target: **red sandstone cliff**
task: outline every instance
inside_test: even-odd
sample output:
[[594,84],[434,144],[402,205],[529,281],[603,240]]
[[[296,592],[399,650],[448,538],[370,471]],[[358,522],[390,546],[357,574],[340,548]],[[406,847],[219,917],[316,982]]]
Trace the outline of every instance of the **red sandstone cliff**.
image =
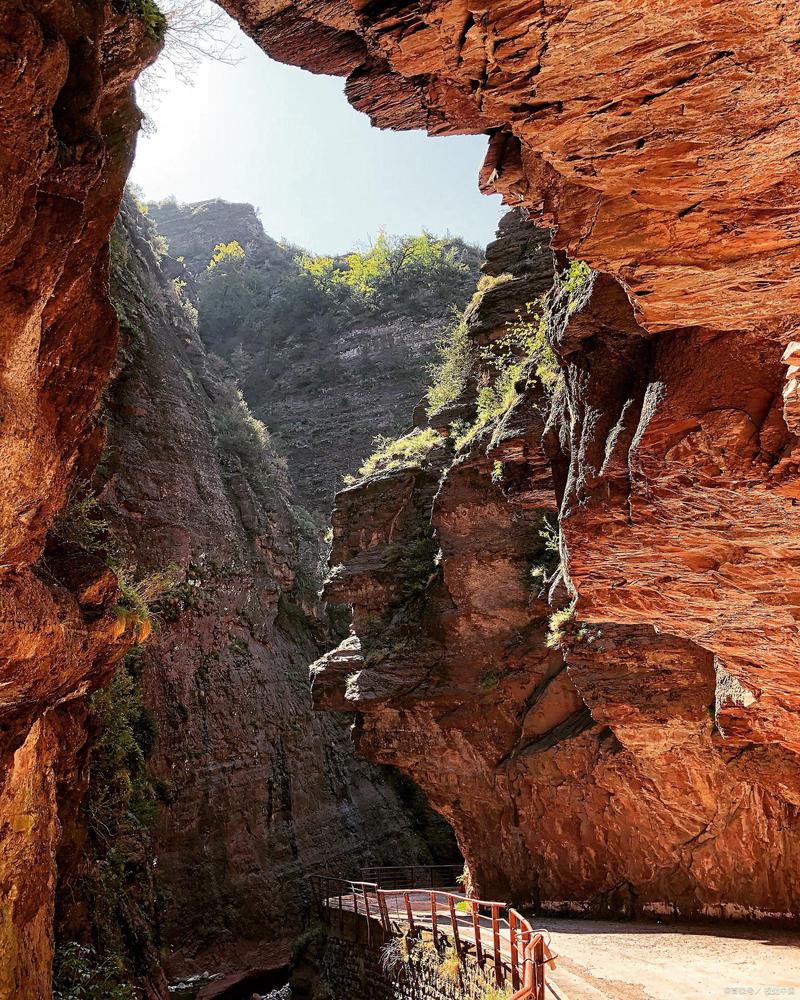
[[[386,5],[308,0],[293,5],[226,0],[229,8],[273,56],[316,70],[349,75],[347,96],[382,126],[492,134],[482,182],[556,229],[555,244],[623,283],[631,308],[608,278],[599,280],[586,308],[552,334],[566,377],[545,432],[546,458],[537,451],[545,418],[530,386],[520,434],[484,458],[479,439],[449,475],[456,506],[430,502],[436,483],[392,475],[344,496],[388,512],[401,486],[421,503],[411,540],[425,538],[429,509],[442,543],[443,566],[415,632],[369,698],[381,711],[364,713],[362,747],[376,756],[395,757],[434,787],[397,725],[381,738],[378,726],[407,718],[408,676],[444,678],[445,701],[418,687],[414,706],[434,740],[439,725],[466,717],[437,743],[458,797],[441,789],[436,803],[457,822],[477,878],[506,885],[514,896],[597,893],[618,909],[634,890],[646,902],[666,898],[683,910],[724,901],[777,910],[796,909],[790,877],[797,870],[795,816],[798,731],[795,380],[785,383],[779,361],[797,315],[797,41],[800,13],[781,3],[648,3],[506,0],[477,7],[456,0]],[[35,996],[46,996],[56,839],[55,788],[69,715],[55,706],[100,683],[128,643],[109,614],[115,584],[99,566],[61,564],[46,573],[37,564],[51,517],[61,505],[92,430],[92,416],[115,355],[116,327],[106,294],[106,239],[118,204],[136,122],[129,83],[156,48],[141,18],[115,15],[112,5],[10,0],[0,14],[0,91],[6,127],[0,140],[0,308],[3,318],[0,459],[3,778],[0,888],[7,911],[0,940],[0,993],[13,995],[23,980]],[[532,605],[507,570],[521,555],[507,490],[534,492],[521,511],[560,507],[563,560],[585,630],[566,642],[568,671],[541,644],[542,599]],[[380,563],[388,526],[344,543],[348,520],[340,514],[338,554],[347,565],[362,548]],[[386,612],[393,584],[385,572],[377,592],[363,559],[358,582],[370,611]],[[486,632],[489,670],[478,669],[469,645],[473,620]],[[580,865],[567,866],[553,844],[581,843]],[[528,841],[537,821],[554,824],[551,839]],[[466,740],[482,705],[493,723]],[[474,800],[493,826],[468,823]],[[486,475],[494,461],[505,461],[502,486]],[[449,638],[468,643],[450,668]],[[481,675],[498,674],[495,691],[481,691]],[[713,695],[716,730],[702,716]],[[487,510],[508,528],[496,539]],[[460,562],[449,589],[448,557]]]
[[131,82],[156,53],[159,21],[117,14],[111,2],[77,6],[72,0],[9,0],[0,11],[0,98],[4,123],[0,139],[0,314],[2,318],[0,384],[0,669],[2,680],[0,760],[0,897],[4,911],[0,936],[0,997],[49,997],[55,856],[60,831],[55,804],[58,776],[70,767],[70,710],[55,707],[102,683],[132,640],[109,610],[116,596],[116,580],[108,568],[90,559],[76,565],[67,552],[44,563],[41,556],[50,519],[62,505],[93,429],[94,412],[115,357],[117,321],[108,299],[108,235],[117,212],[139,122]]
[[654,629],[689,643],[714,664],[715,723],[726,740],[722,754],[741,753],[726,772],[755,776],[791,800],[795,796],[798,738],[797,639],[794,583],[798,558],[796,521],[797,467],[793,369],[786,384],[781,359],[797,313],[796,211],[788,194],[797,184],[797,138],[790,111],[798,84],[794,47],[800,16],[778,3],[737,5],[661,2],[633,7],[609,2],[538,4],[520,0],[474,6],[453,0],[386,6],[309,1],[294,5],[225,3],[271,55],[315,71],[347,75],[347,98],[382,128],[426,128],[431,134],[491,133],[481,183],[554,229],[554,244],[620,282],[630,307],[606,278],[557,346],[567,375],[558,413],[548,430],[562,531],[562,555],[579,620]]
[[[662,542],[677,545],[653,524],[653,502],[639,530],[630,491],[656,363],[652,341],[637,324],[620,286],[608,278],[584,275],[578,280],[561,277],[548,297],[547,322],[562,374],[548,392],[531,363],[522,373],[513,405],[460,447],[437,412],[430,419],[447,435],[422,464],[376,474],[338,495],[328,597],[353,604],[356,635],[312,670],[317,707],[357,712],[357,746],[370,759],[396,764],[411,774],[453,826],[478,891],[549,911],[737,916],[793,915],[799,908],[796,873],[799,843],[797,766],[784,746],[745,740],[733,721],[750,701],[710,651],[682,637],[686,620],[703,614],[702,594],[686,593],[682,626],[658,632],[644,623],[649,605],[596,565],[584,576],[575,573],[596,552],[619,547],[622,569],[654,589],[648,555]],[[473,340],[486,344],[509,336],[487,295],[467,324]],[[398,556],[432,533],[434,558],[409,582],[409,565]],[[547,550],[549,526],[560,513],[562,558]],[[564,613],[557,637],[555,611],[567,608],[577,586],[576,614]],[[475,412],[469,380],[458,410]],[[725,617],[719,593],[706,597],[715,614]],[[684,469],[706,453],[684,449]],[[731,529],[718,522],[715,528],[733,544]],[[704,531],[699,508],[691,524]],[[727,461],[738,458],[731,440]]]
[[798,185],[798,139],[791,111],[800,79],[794,54],[800,15],[777,2],[729,5],[667,0],[632,6],[604,0],[543,4],[514,0],[476,6],[455,0],[382,6],[309,0],[299,5],[226,1],[225,5],[271,55],[315,71],[347,75],[347,98],[382,128],[425,128],[432,134],[491,133],[482,182],[554,229],[554,245],[618,280],[629,296],[637,322],[652,336],[655,360],[630,457],[630,512],[595,495],[593,523],[615,524],[613,531],[581,530],[568,505],[565,538],[581,614],[588,618],[651,625],[704,646],[747,692],[746,703],[723,707],[738,735],[759,742],[798,747],[797,638],[795,601],[797,461],[793,411],[796,383],[790,380],[784,405],[781,359],[797,316],[797,213],[789,193]]

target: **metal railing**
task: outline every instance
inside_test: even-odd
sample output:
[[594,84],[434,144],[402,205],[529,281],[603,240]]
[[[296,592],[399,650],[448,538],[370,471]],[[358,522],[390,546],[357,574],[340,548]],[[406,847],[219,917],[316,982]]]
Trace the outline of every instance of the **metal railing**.
[[454,889],[459,885],[463,875],[463,865],[448,865],[413,865],[381,867],[366,867],[361,869],[360,876],[362,881],[375,884],[382,889],[402,889],[408,887],[435,889]]
[[[512,940],[517,938],[522,950],[521,969],[521,978],[518,971],[518,982],[513,984],[516,991],[510,1000],[545,1000],[545,964],[553,962],[553,957],[546,944],[543,933],[534,929],[528,920],[521,915],[514,909],[509,909],[509,927]],[[519,962],[519,947],[511,966]]]
[[378,882],[391,880],[384,869],[364,869],[376,875],[375,881],[355,881],[319,874],[310,877],[314,893],[324,918],[331,924],[338,918],[341,931],[347,912],[367,918],[367,942],[372,943],[371,920],[377,921],[386,935],[396,936],[406,933],[416,937],[421,931],[429,931],[437,948],[441,938],[449,938],[460,961],[473,954],[476,962],[483,970],[489,962],[496,985],[501,987],[510,979],[514,1000],[545,1000],[545,964],[552,960],[542,932],[534,929],[528,920],[505,903],[474,899],[459,893],[436,888],[402,887],[385,888]]

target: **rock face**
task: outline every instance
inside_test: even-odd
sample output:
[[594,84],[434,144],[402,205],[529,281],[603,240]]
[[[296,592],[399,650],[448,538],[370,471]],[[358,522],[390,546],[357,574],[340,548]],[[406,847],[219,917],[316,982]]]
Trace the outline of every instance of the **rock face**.
[[[738,747],[767,785],[785,795],[795,785],[798,738],[797,638],[795,605],[797,460],[795,355],[787,351],[788,373],[780,365],[797,316],[796,213],[783,194],[796,186],[798,140],[783,110],[799,84],[792,49],[799,21],[776,4],[719,5],[658,3],[642,7],[568,0],[547,9],[519,0],[468,7],[454,0],[386,7],[345,2],[284,5],[228,1],[225,5],[272,55],[312,70],[347,75],[347,98],[382,128],[425,128],[432,134],[489,132],[491,139],[480,182],[554,230],[553,243],[604,274],[589,310],[552,335],[566,374],[565,388],[547,436],[560,515],[566,581],[582,621],[658,629],[710,653],[716,678],[715,720],[729,747]],[[631,304],[612,286],[615,279]]]
[[[783,110],[799,84],[793,49],[800,14],[786,15],[781,5],[748,3],[733,11],[721,5],[658,3],[634,7],[596,0],[588,4],[566,0],[546,9],[522,0],[471,6],[452,0],[379,8],[349,2],[284,5],[229,0],[225,5],[274,57],[320,72],[348,75],[347,98],[382,128],[426,128],[431,134],[492,133],[481,182],[555,230],[554,244],[620,282],[633,305],[634,319],[652,336],[653,366],[631,456],[632,502],[618,507],[595,494],[591,544],[570,545],[571,525],[564,530],[582,612],[592,619],[647,623],[704,645],[747,692],[744,704],[730,705],[728,727],[746,739],[798,746],[797,689],[792,677],[798,654],[794,607],[797,460],[792,411],[798,384],[790,367],[787,387],[780,361],[797,315],[796,213],[784,196],[797,185],[798,138]],[[647,580],[627,557],[638,549],[646,554]],[[687,615],[686,602],[698,599],[707,606]],[[619,525],[599,538],[594,523]]]
[[[555,230],[554,244],[602,272],[591,289],[563,287],[553,298],[549,334],[564,379],[551,401],[529,370],[500,428],[488,422],[452,463],[445,443],[424,467],[390,472],[343,494],[335,523],[338,574],[331,591],[353,602],[361,650],[351,641],[346,680],[322,662],[315,685],[324,703],[357,708],[361,751],[411,770],[458,829],[477,886],[524,899],[607,908],[746,913],[796,911],[798,695],[797,678],[797,371],[780,365],[798,313],[797,221],[798,137],[796,122],[798,12],[778,2],[707,3],[501,0],[475,7],[456,0],[382,5],[335,0],[225,0],[224,4],[272,56],[318,71],[348,75],[347,97],[383,127],[491,134],[482,183]],[[107,568],[47,533],[76,473],[85,479],[102,442],[93,417],[116,352],[116,322],[107,297],[107,238],[119,202],[137,120],[130,83],[155,52],[160,26],[148,3],[6,0],[0,14],[0,94],[5,126],[0,142],[0,308],[2,331],[0,470],[2,718],[0,994],[48,997],[58,784],[70,783],[81,716],[74,702],[103,681],[137,635],[110,612],[118,588]],[[278,590],[291,584],[278,557],[263,597],[250,597],[237,573],[231,578],[228,627],[254,660],[289,658],[286,627],[276,628]],[[241,532],[279,537],[235,476],[220,564],[245,558]],[[581,627],[563,625],[552,650],[543,642],[552,610],[572,598]],[[226,715],[183,662],[174,675],[176,689]],[[559,512],[562,577],[549,565],[544,517]],[[172,524],[162,532],[186,560],[193,538]],[[132,505],[144,516],[157,489],[134,483]],[[234,647],[220,659],[219,676],[250,676],[235,665]],[[226,839],[226,860],[251,849],[243,835]],[[220,792],[205,769],[194,801]],[[474,382],[459,404],[468,415],[480,399]],[[253,630],[240,624],[248,601],[259,612]],[[531,588],[531,560],[548,585]],[[191,635],[205,651],[209,625]],[[160,750],[169,767],[181,754]],[[212,573],[214,601],[224,591]]]
[[306,667],[319,651],[319,625],[307,612],[314,597],[303,590],[294,513],[267,451],[255,456],[241,446],[250,424],[233,391],[214,371],[193,324],[158,265],[135,209],[125,206],[116,241],[112,291],[122,319],[123,347],[117,374],[108,395],[109,434],[98,473],[101,506],[116,539],[119,559],[145,576],[169,566],[178,580],[163,602],[152,638],[141,649],[139,674],[145,702],[155,715],[157,742],[150,766],[163,783],[164,799],[153,835],[157,886],[161,897],[160,940],[168,974],[182,976],[207,970],[233,972],[280,966],[288,961],[308,904],[305,874],[314,869],[351,871],[360,864],[392,863],[397,859],[431,861],[430,850],[419,834],[428,822],[433,850],[452,851],[447,828],[406,807],[402,779],[354,757],[348,731],[341,721],[312,713]]
[[[328,597],[353,604],[356,635],[313,667],[315,704],[356,713],[358,750],[373,760],[396,764],[413,776],[454,827],[475,887],[488,898],[506,897],[548,911],[698,916],[791,915],[800,907],[796,876],[800,838],[795,760],[786,747],[744,738],[730,721],[753,704],[712,650],[685,637],[694,616],[702,617],[702,592],[683,600],[684,621],[656,631],[646,618],[654,603],[637,600],[633,575],[658,593],[646,556],[674,539],[647,520],[639,530],[630,493],[652,386],[654,341],[636,323],[626,296],[612,279],[560,274],[548,299],[548,335],[563,374],[549,391],[529,364],[510,408],[453,452],[452,430],[426,464],[377,474],[338,495]],[[469,320],[468,331],[481,344],[509,335],[493,323],[496,306],[488,292]],[[400,555],[431,534],[438,557],[413,575]],[[620,591],[591,556],[618,547],[626,578]],[[562,560],[551,542],[557,512],[561,527]],[[684,451],[684,489],[692,482],[685,469],[700,451]],[[697,534],[710,530],[712,521],[694,517]],[[619,506],[618,521],[606,519]]]
[[798,84],[798,70],[792,54],[798,26],[798,13],[788,16],[780,4],[748,2],[734,10],[719,4],[658,2],[644,7],[605,0],[563,0],[547,7],[523,0],[468,5],[458,0],[383,6],[346,1],[311,0],[290,6],[270,0],[228,0],[223,4],[270,55],[313,71],[348,76],[346,96],[380,128],[426,128],[430,134],[492,133],[482,184],[526,205],[557,226],[557,246],[622,280],[633,296],[639,317],[650,330],[700,325],[734,331],[763,326],[767,316],[792,324],[796,311],[795,212],[786,208],[784,192],[797,185],[797,137],[784,111]]
[[[424,386],[437,342],[453,320],[453,309],[463,310],[477,280],[481,255],[477,248],[452,241],[465,265],[463,277],[450,295],[431,303],[419,301],[421,289],[410,288],[391,309],[373,317],[350,315],[336,302],[323,300],[307,311],[296,287],[300,271],[295,261],[299,248],[282,246],[266,235],[253,207],[216,200],[187,205],[150,204],[148,210],[169,242],[172,255],[184,257],[200,312],[200,333],[208,349],[227,359],[255,415],[266,423],[289,462],[290,474],[302,504],[327,518],[343,475],[353,473],[372,450],[375,435],[395,435],[405,427]],[[223,283],[207,280],[206,267],[216,245],[236,240],[247,252],[240,277]]]
[[111,369],[117,345],[117,321],[107,297],[108,234],[116,215],[140,117],[133,101],[132,80],[156,54],[162,21],[116,12],[123,5],[104,2],[79,6],[69,0],[9,0],[0,10],[0,99],[4,124],[0,141],[0,315],[2,319],[0,380],[0,672],[3,681],[0,702],[0,893],[3,909],[0,937],[0,997],[49,997],[55,855],[60,828],[55,809],[56,784],[70,754],[68,712],[55,707],[103,681],[131,641],[109,610],[116,596],[116,579],[106,567],[90,559],[76,562],[68,548],[56,546],[42,559],[46,533],[55,512],[62,506],[93,430],[94,410]]

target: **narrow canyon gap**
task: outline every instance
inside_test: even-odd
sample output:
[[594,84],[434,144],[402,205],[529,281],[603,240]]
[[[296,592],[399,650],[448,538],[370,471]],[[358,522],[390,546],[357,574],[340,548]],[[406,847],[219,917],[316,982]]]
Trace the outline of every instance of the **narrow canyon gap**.
[[[480,184],[526,212],[526,235],[506,234],[516,249],[489,272],[528,281],[547,258],[545,226],[556,249],[599,273],[571,285],[561,257],[546,328],[561,378],[551,393],[529,367],[507,412],[483,426],[453,455],[452,414],[426,417],[443,442],[424,462],[372,476],[341,493],[334,519],[332,598],[353,604],[357,638],[315,666],[316,704],[356,711],[358,752],[408,771],[455,829],[475,887],[516,901],[615,912],[796,915],[798,856],[798,479],[796,379],[782,362],[798,313],[797,128],[799,13],[780,3],[556,2],[370,4],[311,0],[295,4],[227,1],[224,6],[271,56],[312,70],[347,76],[347,98],[382,128],[423,128],[432,134],[485,133],[490,137]],[[72,773],[81,739],[80,698],[105,683],[137,638],[137,626],[120,628],[115,575],[98,559],[42,568],[46,537],[75,480],[91,475],[103,442],[97,409],[117,356],[118,323],[108,297],[109,233],[118,211],[138,122],[131,82],[156,53],[161,24],[147,3],[10,0],[0,13],[0,95],[6,127],[0,137],[0,314],[3,318],[0,420],[2,736],[0,993],[48,997],[57,854],[65,818],[58,815],[59,783]],[[428,539],[442,552],[410,595],[385,547],[406,544],[434,555]],[[539,532],[558,515],[561,573],[533,592],[529,570],[543,555]],[[472,315],[471,339],[485,348],[501,335],[488,292]],[[456,419],[473,419],[479,393],[467,381]],[[548,643],[554,612],[570,610],[556,642]]]

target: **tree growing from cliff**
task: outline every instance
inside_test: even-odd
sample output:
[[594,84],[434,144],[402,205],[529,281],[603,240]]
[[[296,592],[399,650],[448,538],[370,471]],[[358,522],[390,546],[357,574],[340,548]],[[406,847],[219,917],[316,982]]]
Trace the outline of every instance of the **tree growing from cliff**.
[[229,65],[236,65],[240,60],[235,24],[222,9],[207,0],[159,0],[157,8],[154,0],[116,0],[123,5],[146,4],[157,13],[150,16],[157,29],[156,37],[163,37],[164,43],[160,56],[137,80],[137,93],[145,111],[144,128],[146,132],[154,130],[153,115],[170,75],[185,84],[192,85],[198,68],[205,61],[220,62]]
[[213,254],[207,266],[207,270],[210,271],[221,264],[235,264],[244,260],[246,255],[244,250],[236,239],[226,243],[220,243],[215,246]]

